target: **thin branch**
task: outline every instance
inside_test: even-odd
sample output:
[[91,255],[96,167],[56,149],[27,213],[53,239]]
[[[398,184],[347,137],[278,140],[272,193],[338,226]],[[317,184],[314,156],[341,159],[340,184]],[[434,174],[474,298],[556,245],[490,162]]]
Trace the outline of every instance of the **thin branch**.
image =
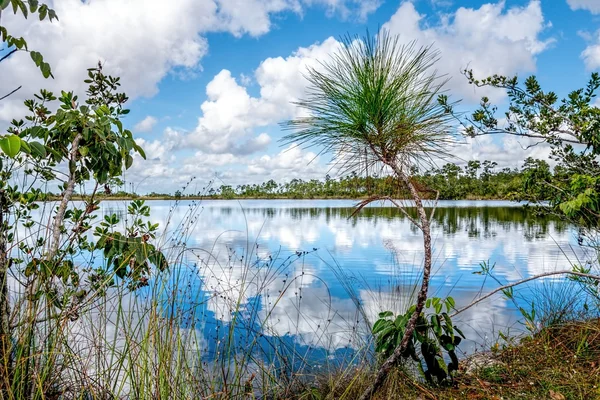
[[439,198],[439,194],[440,194],[439,190],[435,190],[436,194],[436,197],[429,217],[429,221],[431,221],[432,220],[438,204]]
[[[52,260],[58,251],[61,233],[61,230],[67,206],[73,194],[74,190],[76,177],[75,176],[75,171],[71,172],[67,182],[67,186],[64,192],[55,217],[53,225],[52,240],[50,249],[47,255],[47,260]],[[78,133],[73,140],[70,153],[70,161],[75,162],[77,157],[79,145],[80,142],[83,137],[81,133]]]
[[392,197],[386,196],[374,195],[364,200],[357,204],[355,209],[350,217],[354,217],[365,207],[369,204],[375,201],[389,201],[397,208],[415,225],[421,230],[421,224],[411,216],[410,216],[402,205],[397,203]]
[[22,88],[22,86],[21,86],[17,87],[17,88],[13,90],[9,93],[1,97],[0,96],[0,101],[5,99],[6,98],[10,96]]
[[[476,128],[480,131],[474,136],[481,136],[499,134],[506,134],[515,136],[520,137],[525,137],[543,140],[545,142],[548,138],[542,135],[538,134],[533,134],[521,132],[516,132],[512,131],[502,128],[497,128],[487,131],[480,128]],[[588,144],[579,140],[563,138],[556,139],[564,142],[574,144],[585,145]],[[564,132],[558,132],[561,133],[566,133]]]
[[1,58],[0,57],[0,62],[4,61],[6,59],[16,52],[20,50],[18,49],[14,49],[12,50],[7,54]]
[[500,287],[494,290],[482,297],[472,302],[468,305],[463,308],[458,310],[451,315],[452,318],[461,313],[471,308],[477,304],[489,298],[495,294],[501,291],[538,279],[545,277],[557,275],[572,275],[591,279],[595,280],[600,281],[600,276],[586,273],[582,273],[569,270],[563,270],[557,271],[544,273],[540,274],[509,284]]

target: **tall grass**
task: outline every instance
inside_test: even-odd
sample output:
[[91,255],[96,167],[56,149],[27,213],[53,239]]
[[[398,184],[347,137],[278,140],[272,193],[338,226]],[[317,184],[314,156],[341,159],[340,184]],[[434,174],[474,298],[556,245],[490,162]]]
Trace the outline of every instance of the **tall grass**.
[[[375,287],[336,263],[333,257],[321,258],[346,292],[353,307],[342,312],[329,291],[329,282],[322,281],[311,266],[311,259],[319,259],[319,255],[302,252],[269,251],[242,231],[243,241],[229,240],[227,231],[208,249],[190,247],[192,233],[202,213],[202,202],[174,202],[158,242],[170,261],[171,269],[152,276],[147,287],[132,292],[125,284],[118,284],[76,308],[68,307],[49,318],[47,303],[19,289],[18,281],[14,281],[12,300],[15,310],[12,357],[2,361],[3,371],[0,375],[1,399],[168,399],[337,398],[352,399],[366,386],[377,364],[371,341],[370,329],[379,311],[402,313],[414,302],[420,275],[406,272],[395,259],[393,247],[390,274]],[[540,325],[549,326],[568,319],[582,309],[577,282],[570,285],[542,286],[534,297]],[[409,367],[394,373],[386,393],[401,389],[401,380],[414,379]],[[428,399],[429,390],[415,380],[413,389]],[[81,263],[94,263],[92,259],[83,257]],[[318,287],[318,292],[306,292],[309,287]]]
[[[117,284],[75,308],[67,307],[51,312],[44,300],[20,289],[17,276],[13,285],[12,301],[15,311],[12,355],[3,361],[4,369],[0,377],[3,399],[33,399],[62,398],[67,399],[112,398],[161,399],[281,397],[303,385],[321,370],[340,368],[359,361],[361,352],[370,345],[364,340],[369,330],[366,320],[356,313],[347,317],[335,311],[326,281],[321,281],[322,294],[318,301],[325,303],[318,315],[304,305],[303,290],[312,282],[319,281],[308,261],[306,252],[270,252],[248,238],[242,248],[234,248],[225,239],[208,249],[189,248],[187,244],[203,208],[198,201],[183,205],[176,202],[171,209],[158,241],[170,262],[170,270],[152,277],[147,287],[132,291],[114,276],[107,276],[106,281],[115,280]],[[81,263],[94,263],[93,258],[80,257]],[[347,353],[339,352],[341,341],[346,343]],[[177,210],[181,218],[172,218]]]

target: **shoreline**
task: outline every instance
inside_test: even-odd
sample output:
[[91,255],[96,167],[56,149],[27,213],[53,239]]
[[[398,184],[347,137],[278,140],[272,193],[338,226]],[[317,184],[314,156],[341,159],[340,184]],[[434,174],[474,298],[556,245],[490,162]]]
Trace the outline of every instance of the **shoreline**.
[[[303,197],[281,196],[259,197],[235,197],[231,198],[220,196],[184,196],[180,197],[172,196],[156,196],[141,195],[137,196],[96,196],[96,200],[101,201],[121,201],[144,200],[177,201],[192,200],[190,201],[205,200],[238,201],[243,200],[293,200],[297,201],[324,200],[339,200],[362,201],[368,199],[368,197],[342,197],[338,196],[324,197]],[[516,204],[520,202],[514,200],[505,198],[483,197],[466,197],[468,198],[450,199],[440,199],[437,201],[501,201],[512,202]],[[81,196],[74,195],[71,200],[80,201],[88,200],[91,196]],[[48,197],[45,201],[58,201],[61,197],[52,195]],[[395,198],[395,200],[402,201],[412,201],[412,199],[406,198]],[[435,199],[422,199],[425,201],[432,201]]]

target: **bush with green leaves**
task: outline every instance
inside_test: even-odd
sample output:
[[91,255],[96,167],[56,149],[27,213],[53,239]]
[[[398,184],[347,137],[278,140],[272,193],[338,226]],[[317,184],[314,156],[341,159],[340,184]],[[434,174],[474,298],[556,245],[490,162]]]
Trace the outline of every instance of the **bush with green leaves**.
[[[419,370],[427,381],[431,383],[441,384],[452,382],[453,377],[458,368],[459,363],[456,353],[456,348],[464,337],[462,331],[454,325],[449,314],[450,310],[454,308],[455,303],[452,297],[444,299],[434,297],[426,300],[426,309],[432,309],[432,314],[421,313],[417,320],[416,328],[413,332],[412,337],[402,355],[406,359],[410,358],[416,362]],[[380,313],[379,318],[373,325],[372,331],[375,336],[375,352],[386,360],[392,354],[402,339],[408,322],[417,307],[413,305],[403,314],[395,315],[390,311]],[[444,357],[444,351],[451,361],[447,363]]]
[[600,223],[600,109],[597,105],[597,93],[600,86],[600,73],[593,73],[585,87],[571,91],[563,100],[555,92],[544,90],[534,75],[521,82],[517,78],[496,75],[481,79],[476,78],[471,70],[465,70],[465,74],[470,84],[479,87],[489,87],[502,89],[507,93],[509,102],[505,112],[499,112],[499,106],[492,103],[488,97],[482,97],[479,108],[466,115],[455,110],[455,105],[449,103],[448,95],[439,95],[438,102],[463,126],[468,137],[498,134],[511,135],[531,141],[535,145],[545,142],[551,149],[551,157],[556,163],[554,174],[550,173],[548,164],[543,162],[526,164],[527,174],[521,193],[521,199],[537,203],[549,199],[549,205],[539,204],[548,212],[552,212],[590,232],[587,238],[594,238]]
[[[131,291],[147,284],[153,270],[164,270],[168,266],[166,258],[154,243],[158,226],[149,221],[150,209],[141,200],[130,203],[126,224],[116,215],[106,215],[99,221],[99,194],[110,190],[109,184],[123,176],[123,171],[132,166],[134,152],[145,158],[143,150],[137,145],[130,131],[124,128],[121,118],[129,112],[124,106],[128,96],[119,92],[120,79],[103,74],[102,65],[88,70],[87,98],[82,102],[73,92],[61,92],[59,97],[44,89],[25,103],[30,115],[12,121],[7,133],[0,137],[0,280],[2,294],[0,298],[0,374],[1,386],[11,388],[12,394],[27,393],[32,390],[31,374],[40,373],[40,368],[47,373],[57,373],[60,380],[60,368],[54,368],[61,357],[57,341],[40,339],[40,332],[52,332],[68,320],[76,320],[83,310],[115,285],[126,285]],[[48,202],[46,194],[54,185],[58,185],[60,193],[57,201]],[[9,276],[14,280],[15,293],[9,297]],[[75,194],[83,195],[83,201],[73,202]],[[53,355],[48,355],[48,346],[52,348]]]

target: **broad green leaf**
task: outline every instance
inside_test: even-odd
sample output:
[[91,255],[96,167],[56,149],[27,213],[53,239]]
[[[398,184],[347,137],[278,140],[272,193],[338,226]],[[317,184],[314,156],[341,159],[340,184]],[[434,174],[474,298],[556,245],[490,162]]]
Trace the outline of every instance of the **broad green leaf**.
[[89,152],[89,148],[85,146],[81,146],[80,148],[79,146],[79,153],[84,157],[86,157]]
[[453,309],[455,306],[455,301],[452,297],[448,297],[447,299],[446,297],[446,301]]
[[442,357],[436,357],[437,362],[440,368],[447,374],[448,374],[448,369],[446,364]]
[[42,74],[44,77],[45,78],[52,76],[51,69],[49,64],[45,62],[41,62],[40,67]]
[[385,325],[386,320],[382,319],[380,319],[376,321],[373,326],[372,331],[373,334],[377,334]]
[[30,54],[30,56],[36,65],[38,68],[43,61],[43,57],[40,53],[35,51],[31,51]]
[[21,11],[26,19],[27,19],[28,14],[28,10],[25,4],[22,0],[14,0],[16,1],[18,6],[21,10]]
[[44,19],[46,17],[48,9],[47,5],[43,4],[39,9],[39,15],[38,13],[39,19],[40,21]]
[[16,135],[10,135],[0,139],[0,148],[8,157],[13,158],[19,153],[21,146],[21,138]]
[[39,158],[45,158],[47,155],[46,147],[42,144],[38,142],[34,141],[29,143],[29,144],[31,148],[31,154]]
[[27,154],[29,154],[31,153],[31,149],[28,143],[22,139],[21,140],[21,151]]
[[143,159],[146,159],[146,157],[145,153],[141,147],[134,141],[132,144],[134,150],[135,150],[141,155]]
[[130,155],[128,153],[125,159],[125,168],[128,169],[132,166],[133,162],[133,157]]

